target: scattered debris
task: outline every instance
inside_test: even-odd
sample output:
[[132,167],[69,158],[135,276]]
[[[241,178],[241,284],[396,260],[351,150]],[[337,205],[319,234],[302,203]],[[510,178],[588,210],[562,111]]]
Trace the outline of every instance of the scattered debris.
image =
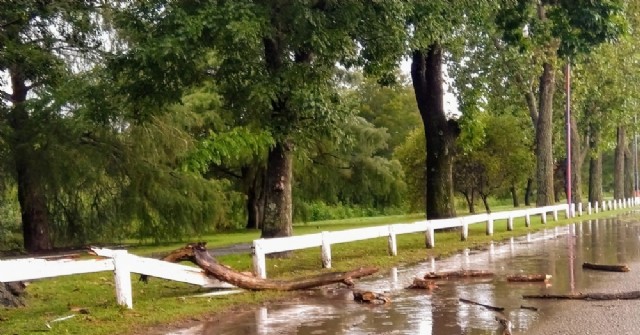
[[434,281],[432,280],[423,279],[419,278],[414,278],[413,283],[405,289],[425,289],[431,291],[438,287]]
[[521,305],[520,308],[523,309],[534,311],[538,311],[539,309],[537,307],[529,306]]
[[48,329],[52,329],[52,328],[51,324],[57,322],[68,320],[75,317],[77,315],[75,314],[71,314],[71,315],[63,317],[58,318],[47,322],[45,324]]
[[502,334],[505,335],[512,335],[511,329],[512,327],[512,323],[501,314],[500,314],[495,317],[495,320],[499,322],[503,330]]
[[385,304],[391,302],[390,298],[385,294],[368,291],[353,290],[354,300],[361,303],[376,304]]
[[630,268],[626,265],[608,265],[589,263],[585,262],[582,266],[583,268],[588,269],[605,271],[616,272],[629,272]]

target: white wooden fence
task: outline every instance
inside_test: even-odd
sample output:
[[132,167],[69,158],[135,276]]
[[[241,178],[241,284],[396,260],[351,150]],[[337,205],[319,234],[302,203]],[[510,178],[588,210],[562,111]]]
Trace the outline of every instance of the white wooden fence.
[[[270,239],[260,239],[253,241],[253,261],[255,273],[262,278],[266,278],[265,254],[295,250],[321,246],[322,263],[325,268],[331,268],[331,245],[380,237],[388,237],[389,254],[397,255],[396,235],[419,232],[425,232],[427,248],[435,247],[435,229],[462,227],[461,238],[467,240],[469,224],[486,223],[486,234],[493,235],[494,220],[507,219],[507,230],[513,230],[513,219],[524,216],[527,227],[531,224],[531,216],[540,215],[542,223],[546,223],[548,213],[552,213],[554,220],[558,220],[558,211],[564,211],[564,217],[582,215],[582,204],[578,204],[577,214],[575,206],[560,205],[475,215],[441,220],[426,220],[413,223],[405,223],[340,231]],[[116,297],[118,304],[132,308],[133,302],[131,280],[131,272],[212,288],[235,288],[232,285],[210,278],[199,268],[172,263],[133,255],[124,250],[93,248],[94,253],[107,259],[75,260],[49,260],[36,258],[0,260],[0,282],[23,281],[69,275],[109,271],[114,271]],[[601,208],[596,204],[587,204],[587,213],[603,211],[640,205],[640,198],[613,201],[604,201]]]
[[232,285],[207,277],[202,269],[129,254],[126,250],[117,250],[94,248],[92,250],[98,255],[108,259],[72,260],[67,259],[61,260],[48,260],[35,258],[6,260],[0,260],[0,282],[6,282],[23,281],[69,275],[109,271],[114,271],[116,297],[118,304],[131,308],[133,307],[133,302],[131,280],[131,273],[137,273],[201,286],[209,288],[235,288]]
[[[513,230],[513,222],[515,218],[524,217],[526,226],[530,226],[532,216],[539,215],[543,224],[547,222],[547,214],[552,213],[554,221],[558,221],[558,212],[563,211],[565,218],[580,216],[584,213],[580,202],[576,208],[575,203],[570,206],[566,204],[509,211],[499,212],[436,220],[425,220],[412,223],[404,223],[373,227],[353,229],[332,232],[324,231],[320,233],[279,238],[261,239],[254,240],[252,248],[254,273],[261,278],[266,278],[266,254],[290,251],[315,247],[321,247],[322,264],[324,268],[331,268],[331,245],[382,237],[388,237],[388,253],[393,256],[397,255],[397,234],[425,232],[425,243],[427,248],[435,248],[435,230],[447,228],[461,227],[461,239],[465,241],[468,237],[468,228],[470,224],[486,223],[486,235],[493,235],[494,220],[507,220],[507,230]],[[603,201],[601,209],[596,201],[592,207],[590,203],[587,204],[587,211],[589,215],[595,212],[617,209],[640,205],[640,198],[624,199]]]

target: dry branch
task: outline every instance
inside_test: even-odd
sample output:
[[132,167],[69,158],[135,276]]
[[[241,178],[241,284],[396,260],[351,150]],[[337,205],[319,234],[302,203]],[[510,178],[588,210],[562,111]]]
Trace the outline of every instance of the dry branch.
[[545,282],[549,280],[552,276],[551,275],[543,274],[520,274],[516,275],[511,275],[507,276],[507,281],[512,282]]
[[584,262],[586,263],[583,263],[582,267],[588,269],[605,271],[618,272],[629,272],[630,268],[626,265],[610,265],[598,264],[590,263]]
[[640,299],[640,291],[629,291],[631,292],[609,293],[589,293],[567,294],[557,294],[529,295],[523,295],[523,299],[553,299],[576,300],[627,300]]
[[287,291],[307,289],[334,283],[343,283],[349,286],[353,285],[352,279],[355,279],[370,275],[378,271],[378,268],[369,267],[356,269],[346,272],[338,272],[322,274],[314,276],[286,281],[280,280],[271,280],[259,278],[236,271],[225,266],[220,263],[211,256],[203,243],[187,245],[193,252],[195,263],[216,279],[227,282],[240,288],[251,290],[270,290]]
[[424,279],[448,279],[469,278],[480,278],[493,277],[494,273],[488,271],[480,270],[458,270],[460,271],[437,272],[433,272],[427,273],[424,277]]
[[538,311],[538,308],[537,307],[529,306],[521,305],[520,308],[523,309],[534,311]]
[[500,312],[504,311],[505,308],[488,305],[480,303],[470,300],[462,298],[459,298],[459,301],[466,303],[467,303],[484,307],[490,310]]

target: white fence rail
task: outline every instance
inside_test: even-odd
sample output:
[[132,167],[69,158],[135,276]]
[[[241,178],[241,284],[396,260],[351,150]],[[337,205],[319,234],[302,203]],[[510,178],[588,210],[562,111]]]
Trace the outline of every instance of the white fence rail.
[[98,255],[108,259],[76,260],[47,260],[35,258],[7,260],[0,260],[0,282],[7,282],[22,281],[70,275],[108,271],[114,271],[114,277],[117,303],[129,308],[133,308],[133,301],[131,283],[131,273],[135,273],[202,286],[208,288],[234,288],[234,286],[206,276],[202,269],[129,254],[126,250],[117,250],[95,248],[91,249]]
[[[279,238],[253,240],[253,261],[254,273],[261,278],[266,278],[266,254],[317,247],[321,247],[322,264],[324,268],[331,268],[331,245],[382,237],[388,237],[388,253],[393,256],[397,255],[397,244],[396,235],[421,232],[425,233],[425,243],[428,249],[435,247],[435,230],[439,229],[461,227],[461,239],[465,241],[468,237],[468,228],[470,224],[486,223],[486,235],[493,235],[494,221],[499,220],[507,220],[507,230],[513,230],[514,219],[524,217],[526,226],[531,226],[531,217],[539,215],[543,224],[547,222],[547,214],[552,213],[554,221],[558,221],[558,212],[563,212],[565,218],[573,217],[583,214],[582,204],[578,204],[576,213],[576,204],[563,204],[558,205],[492,213],[488,213],[438,220],[425,220],[412,223],[404,223],[373,227],[353,229],[332,232],[324,231],[320,233]],[[592,205],[588,202],[587,207],[588,213],[603,211],[640,205],[640,198],[624,199],[603,201],[601,209],[597,202]]]

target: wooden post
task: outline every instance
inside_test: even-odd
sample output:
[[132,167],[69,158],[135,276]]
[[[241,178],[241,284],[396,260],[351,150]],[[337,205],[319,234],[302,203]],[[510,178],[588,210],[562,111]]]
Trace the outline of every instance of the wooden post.
[[618,209],[618,200],[615,200],[614,198],[613,203],[613,209],[616,210]]
[[591,215],[592,213],[592,207],[591,202],[588,202],[587,205],[587,215]]
[[128,254],[127,250],[113,250],[114,274],[117,303],[122,306],[126,306],[129,310],[133,308],[132,297],[131,274],[130,270],[131,266],[129,263]]
[[598,201],[595,201],[594,208],[595,208],[595,212],[596,214],[599,213],[599,209],[600,210]]
[[468,223],[467,223],[462,220],[461,221],[461,241],[467,241],[468,237]]
[[567,207],[565,209],[565,219],[569,219],[570,217],[570,208],[567,204]]
[[582,216],[583,214],[583,207],[582,203],[578,203],[578,216]]
[[575,203],[571,203],[570,206],[570,210],[571,218],[575,218],[576,216],[576,207]]
[[434,230],[432,227],[428,227],[425,233],[426,247],[430,249],[435,247],[435,239]]
[[261,241],[264,239],[258,239],[253,241],[253,264],[254,274],[259,278],[266,279],[266,260],[264,252],[261,245]]
[[513,228],[514,220],[513,216],[510,215],[508,219],[507,226],[507,230],[509,231],[513,231]]
[[546,224],[547,222],[547,214],[548,213],[545,212],[541,213],[541,220],[542,224]]
[[555,209],[553,211],[553,217],[554,221],[558,221],[558,211],[559,210]]
[[322,262],[323,268],[330,269],[331,267],[331,250],[330,233],[326,231],[322,231],[322,241],[321,252]]
[[396,234],[395,234],[393,225],[389,225],[388,228],[389,233],[388,240],[388,252],[390,256],[397,256],[397,245]]
[[494,221],[490,214],[489,213],[489,217],[486,224],[486,235],[490,235],[489,236],[493,235],[493,227]]
[[531,222],[530,215],[528,212],[526,215],[525,213],[525,225],[526,227],[530,227]]

